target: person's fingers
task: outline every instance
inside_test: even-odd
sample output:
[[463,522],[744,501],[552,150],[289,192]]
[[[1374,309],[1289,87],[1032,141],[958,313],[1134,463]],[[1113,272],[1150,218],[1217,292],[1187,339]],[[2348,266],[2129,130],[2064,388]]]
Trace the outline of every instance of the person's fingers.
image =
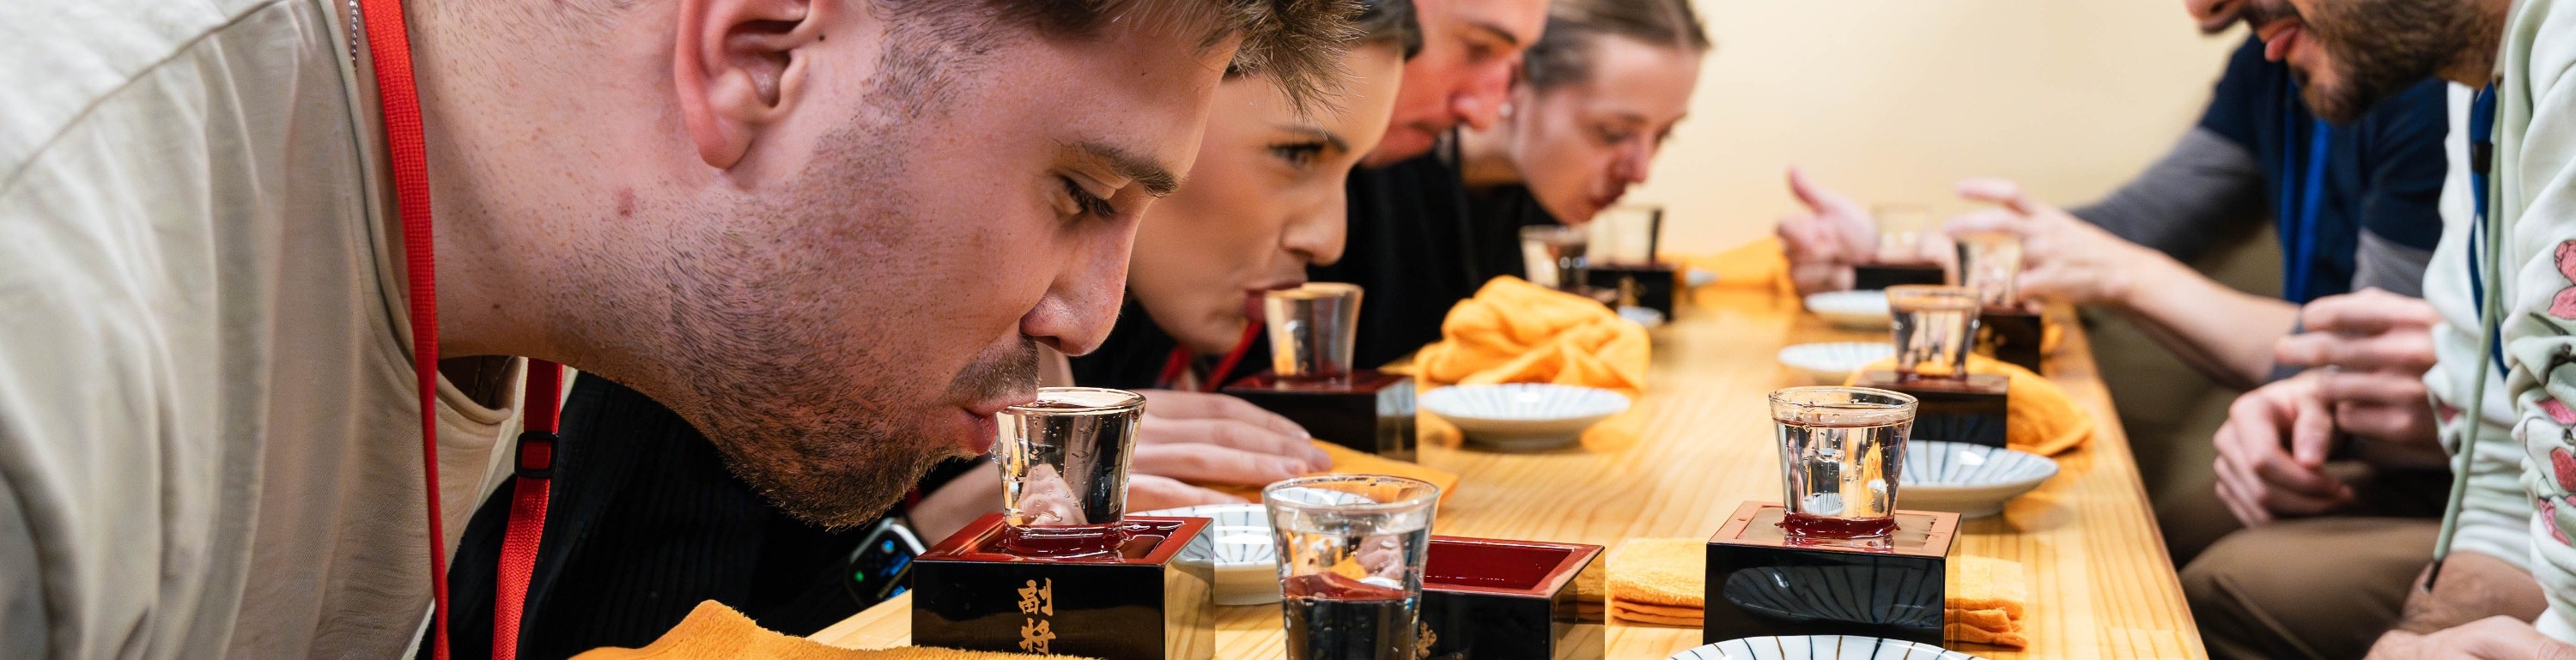
[[1259,453],[1210,444],[1139,444],[1134,450],[1132,469],[1135,473],[1156,475],[1190,482],[1244,485],[1262,485],[1312,472],[1303,459]]
[[2420,375],[2406,375],[2383,372],[2338,370],[2319,374],[2317,380],[2319,396],[2326,401],[2362,403],[2372,405],[2406,405],[2429,406],[2429,396]]
[[2237,445],[2241,442],[2236,422],[2232,418],[2222,424],[2212,437],[2212,445],[2215,458],[2221,462],[2221,469],[2230,461],[2240,462],[2243,451]]
[[1793,166],[1787,170],[1788,184],[1794,196],[1808,208],[1820,212],[1833,210],[1849,205],[1849,201],[1838,193],[1825,188],[1806,175],[1801,167]]
[[2332,498],[2348,489],[2344,483],[2321,470],[2300,464],[2285,454],[2277,454],[2266,458],[2252,466],[2267,499],[2283,493],[2321,498]]
[[1243,421],[1269,430],[1280,435],[1294,437],[1302,440],[1312,438],[1307,430],[1288,418],[1260,407],[1237,397],[1220,394],[1203,395],[1208,397],[1215,409],[1211,416]]
[[1838,262],[1850,258],[1845,255],[1840,237],[1836,235],[1833,229],[1812,215],[1783,217],[1776,229],[1782,241],[1786,256],[1794,262]]
[[1221,418],[1184,419],[1152,418],[1140,425],[1140,446],[1209,444],[1297,461],[1309,471],[1319,471],[1330,468],[1330,456],[1315,446],[1301,428],[1293,435],[1240,420]]
[[2297,465],[2312,469],[2322,466],[2330,450],[2335,430],[2331,411],[2323,398],[2314,396],[2299,396],[2291,399],[2292,415],[2288,438],[2291,458]]
[[2234,518],[2247,527],[2259,526],[2269,521],[2268,515],[2255,503],[2231,480],[2221,479],[2214,484],[2218,497]]
[[2019,214],[1999,209],[1980,209],[1954,216],[1943,223],[1943,233],[1950,236],[1984,232],[2004,232],[2021,235],[2027,227],[2027,218]]
[[2015,181],[1992,177],[1972,177],[1960,181],[1955,189],[1959,197],[1969,200],[1996,204],[2021,214],[2032,215],[2057,211],[2054,207],[2030,198]]
[[2353,497],[2348,488],[2325,494],[2312,494],[2286,489],[2273,488],[2264,492],[2261,508],[2273,517],[2294,516],[2313,516],[2331,512],[2347,503]]
[[2414,446],[2430,444],[2438,432],[2429,406],[2420,402],[2410,405],[2383,405],[2352,403],[2338,403],[2335,408],[2335,425],[2342,431],[2351,435],[2401,446]]
[[1248,500],[1231,495],[1193,486],[1160,476],[1139,474],[1131,477],[1128,484],[1127,505],[1130,510],[1145,511],[1212,504],[1243,503]]
[[2227,418],[2221,430],[2233,430],[2232,441],[2221,451],[2234,450],[2242,463],[2249,465],[2257,463],[2262,455],[2278,452],[2287,434],[2285,426],[2294,410],[2283,404],[2282,400],[2296,397],[2299,393],[2290,390],[2295,383],[2284,382],[2262,387],[2240,396],[2230,405]]
[[2384,371],[2419,377],[2438,359],[2429,333],[2421,330],[2401,329],[2377,334],[2355,335],[2311,330],[2284,337],[2275,344],[2275,358],[2279,363],[2309,367],[2334,365],[2349,370]]
[[2258,510],[2259,479],[2254,477],[2240,447],[2243,438],[2232,429],[2223,427],[2215,444],[2220,451],[2213,462],[2213,475],[2223,497],[2228,498],[2237,505]]
[[2312,331],[2348,334],[2376,334],[2395,328],[2428,328],[2441,321],[2438,312],[2422,299],[2397,294],[2374,288],[2367,288],[2362,291],[2319,298],[2302,307],[2300,315],[2301,326]]

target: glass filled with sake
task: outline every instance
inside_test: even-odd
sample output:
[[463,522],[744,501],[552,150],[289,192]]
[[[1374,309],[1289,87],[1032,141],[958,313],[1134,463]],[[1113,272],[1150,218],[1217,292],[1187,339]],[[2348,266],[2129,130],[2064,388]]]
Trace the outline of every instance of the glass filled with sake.
[[1768,395],[1782,463],[1785,513],[1782,527],[1791,537],[1817,539],[1885,538],[1896,529],[1894,514],[1904,450],[1919,404],[1913,396],[1875,388],[1825,386],[1785,388]]

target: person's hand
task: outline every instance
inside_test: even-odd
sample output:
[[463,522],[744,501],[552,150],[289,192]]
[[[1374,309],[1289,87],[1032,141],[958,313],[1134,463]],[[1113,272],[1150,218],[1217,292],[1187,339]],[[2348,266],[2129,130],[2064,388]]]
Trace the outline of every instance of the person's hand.
[[2495,616],[2427,634],[2393,631],[2384,634],[2373,646],[2366,657],[2370,660],[2576,660],[2576,647],[2549,638],[2541,633],[2530,623],[2507,616]]
[[2283,338],[2276,346],[2276,359],[2282,364],[2321,369],[2318,389],[2331,404],[2337,429],[2367,441],[2361,447],[2363,459],[2374,464],[2410,467],[2444,466],[2445,455],[2437,440],[2436,421],[2422,377],[2437,359],[2430,330],[2441,318],[2426,301],[2373,288],[2354,293],[2316,299],[2300,311],[2304,332]]
[[1776,230],[1791,268],[1792,278],[1800,294],[1849,289],[1853,283],[1853,267],[1874,260],[1877,239],[1877,224],[1865,207],[1849,198],[1814,183],[1794,166],[1788,173],[1789,187],[1808,211],[1781,217]]
[[2013,181],[1989,178],[1971,178],[1957,185],[1957,193],[1964,199],[1995,204],[2000,207],[1957,216],[1946,223],[1945,230],[1953,239],[1972,232],[2003,232],[2020,238],[2024,265],[2015,282],[2020,296],[2062,299],[2078,304],[2119,304],[2126,301],[2152,251],[2129,242],[2046,203],[2029,198]]
[[1330,457],[1311,443],[1309,434],[1293,422],[1232,396],[1168,390],[1146,390],[1147,406],[1139,424],[1128,497],[1130,510],[1147,510],[1204,504],[1242,502],[1241,498],[1190,485],[1196,483],[1259,486],[1331,468]]
[[2217,494],[2235,518],[2248,527],[2263,525],[2279,517],[2318,515],[2352,502],[2355,496],[2351,487],[2322,469],[2334,439],[2333,418],[2313,376],[2305,374],[2260,387],[2239,397],[2230,409],[2228,418],[2213,437]]

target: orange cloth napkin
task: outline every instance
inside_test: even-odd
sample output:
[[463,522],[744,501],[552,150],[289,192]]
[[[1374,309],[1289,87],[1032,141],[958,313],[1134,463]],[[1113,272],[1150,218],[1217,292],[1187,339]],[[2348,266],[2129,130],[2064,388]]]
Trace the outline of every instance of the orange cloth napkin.
[[2024,618],[2028,608],[2027,582],[2022,566],[2016,562],[1977,556],[1962,555],[1954,557],[1953,569],[1956,579],[1945,601],[1945,637],[1954,640],[2020,648],[2027,648]]
[[722,659],[761,660],[1029,660],[1039,658],[1070,658],[1066,656],[1045,656],[967,651],[930,647],[902,647],[880,650],[843,649],[767,630],[733,609],[711,600],[702,602],[683,620],[650,645],[639,649],[599,648],[575,656],[575,660],[705,660]]
[[[1409,462],[1387,458],[1318,440],[1311,442],[1330,456],[1332,463],[1331,469],[1314,474],[1376,474],[1412,478],[1432,483],[1440,489],[1440,500],[1444,503],[1454,493],[1459,482],[1458,475]],[[1262,486],[1220,485],[1201,485],[1207,488],[1257,502],[1261,500]]]
[[1607,553],[1609,602],[1606,608],[1610,617],[1634,622],[1664,625],[1696,627],[1703,623],[1705,602],[1706,540],[1699,538],[1636,538],[1623,540]]
[[1682,285],[1687,288],[1689,271],[1704,271],[1716,277],[1708,286],[1768,290],[1789,298],[1796,298],[1795,284],[1790,275],[1790,266],[1780,240],[1775,236],[1755,241],[1720,253],[1707,255],[1684,255],[1677,258],[1683,267],[1676,271],[1678,277],[1683,278]]
[[1443,322],[1443,340],[1421,349],[1413,364],[1426,389],[1447,384],[1554,383],[1616,390],[1633,397],[1642,392],[1651,347],[1643,327],[1621,318],[1597,301],[1541,287],[1515,277],[1503,276],[1487,282],[1473,298],[1454,305]]
[[[2094,425],[2090,416],[2077,406],[2066,392],[2048,379],[2021,367],[1973,353],[1968,359],[1968,372],[1984,374],[2002,374],[2008,376],[2007,447],[2044,456],[2051,456],[2082,446],[2092,435]],[[1893,370],[1895,361],[1891,358],[1869,366],[1863,370]],[[1846,384],[1856,383],[1859,376],[1856,372]]]

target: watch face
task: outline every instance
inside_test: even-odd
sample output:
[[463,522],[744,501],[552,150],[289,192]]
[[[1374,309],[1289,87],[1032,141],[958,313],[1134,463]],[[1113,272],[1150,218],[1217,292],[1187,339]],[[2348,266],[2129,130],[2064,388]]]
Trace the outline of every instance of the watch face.
[[896,518],[881,519],[851,555],[845,573],[847,591],[863,607],[871,606],[908,590],[908,575],[914,558],[924,551],[916,536]]

